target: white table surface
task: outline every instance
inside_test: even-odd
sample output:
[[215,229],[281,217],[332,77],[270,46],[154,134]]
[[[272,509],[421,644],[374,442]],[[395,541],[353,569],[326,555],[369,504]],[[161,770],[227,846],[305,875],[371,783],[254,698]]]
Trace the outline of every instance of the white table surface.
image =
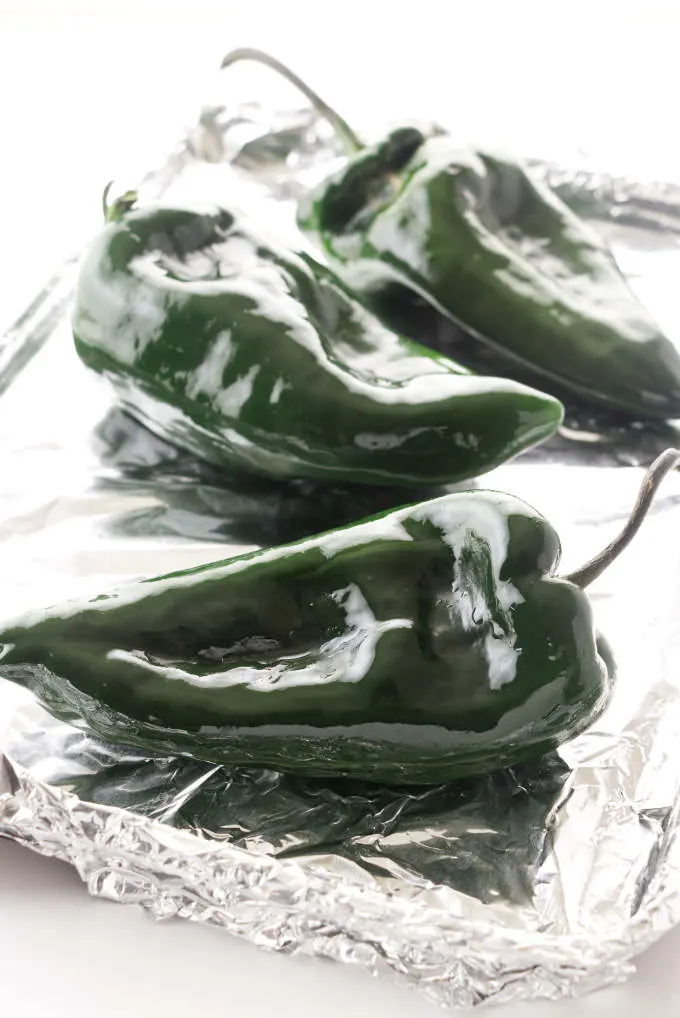
[[[349,115],[389,93],[390,107],[451,118],[452,107],[462,132],[490,134],[508,144],[532,143],[538,134],[554,154],[579,144],[596,157],[628,150],[633,137],[637,159],[653,150],[660,175],[680,180],[680,156],[674,132],[680,11],[674,1],[592,5],[592,0],[490,2],[462,5],[421,0],[415,5],[346,0],[332,8],[322,3],[248,4],[189,2],[0,0],[0,185],[3,231],[0,247],[0,328],[7,324],[74,241],[74,222],[86,230],[94,222],[102,182],[123,172],[129,156],[142,157],[161,138],[172,138],[174,124],[189,122],[201,96],[200,85],[223,51],[236,45],[257,45],[284,57]],[[151,923],[138,908],[91,899],[74,869],[0,840],[0,1011],[30,1018],[184,1018],[189,1013],[255,1018],[358,1015],[376,1018],[419,1018],[438,1013],[435,1007],[387,978],[376,980],[351,967],[268,954],[222,932],[184,922]],[[647,1011],[660,1018],[680,1013],[680,930],[675,930],[639,959],[638,974],[626,984],[574,1001],[504,1006],[503,1016],[626,1018]],[[414,7],[420,20],[412,23],[401,13]]]

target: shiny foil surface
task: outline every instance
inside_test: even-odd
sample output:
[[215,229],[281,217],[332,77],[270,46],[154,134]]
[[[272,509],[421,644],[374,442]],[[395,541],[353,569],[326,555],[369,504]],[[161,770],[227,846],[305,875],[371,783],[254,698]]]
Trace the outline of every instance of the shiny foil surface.
[[[0,682],[0,834],[75,865],[92,894],[143,906],[155,918],[177,916],[218,925],[263,947],[356,963],[373,972],[390,970],[436,1002],[451,1006],[579,994],[629,976],[635,955],[680,920],[680,755],[680,477],[668,476],[637,539],[590,590],[597,626],[612,646],[618,669],[616,695],[596,727],[542,761],[479,778],[416,790],[382,788],[351,781],[294,778],[271,771],[231,770],[187,759],[155,758],[100,742],[78,728],[58,723],[5,682]],[[0,348],[0,618],[104,590],[127,581],[217,560],[246,550],[295,539],[403,502],[403,491],[241,478],[198,463],[155,438],[116,409],[107,384],[85,371],[73,349],[68,320],[76,263],[70,262],[57,273]],[[302,244],[293,223],[293,201],[339,158],[328,129],[307,112],[272,112],[254,103],[235,107],[211,106],[168,160],[144,179],[142,195],[229,201],[263,216],[273,232]],[[636,497],[644,466],[680,437],[673,427],[613,421],[568,405],[566,424],[555,440],[480,479],[475,486],[509,491],[532,504],[555,525],[563,541],[562,574],[581,565],[618,533]],[[670,185],[537,162],[532,167],[611,240],[619,263],[672,339],[680,335],[677,287],[680,192]],[[452,329],[446,340],[454,352],[464,340]]]

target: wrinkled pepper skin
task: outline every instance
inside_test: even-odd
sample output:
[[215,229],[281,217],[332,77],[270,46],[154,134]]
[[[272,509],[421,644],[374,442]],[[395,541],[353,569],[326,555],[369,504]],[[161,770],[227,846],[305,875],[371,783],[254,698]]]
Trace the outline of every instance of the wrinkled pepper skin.
[[461,150],[443,133],[428,136],[416,128],[402,128],[374,148],[363,150],[300,204],[299,223],[303,231],[314,236],[344,280],[377,314],[389,304],[391,290],[403,286],[418,294],[479,339],[539,373],[549,391],[570,391],[599,406],[649,418],[680,418],[680,355],[633,293],[601,238],[546,186],[534,180],[518,162],[482,151]]
[[314,776],[352,776],[380,783],[426,784],[494,770],[538,756],[581,732],[598,716],[608,698],[614,666],[594,634],[588,597],[576,586],[551,576],[561,551],[555,530],[529,506],[505,494],[464,491],[403,508],[313,538],[131,585],[91,600],[32,614],[0,631],[0,675],[28,687],[56,716],[80,723],[111,740],[161,754],[184,754],[223,764],[263,767]]
[[110,378],[124,408],[156,434],[214,464],[282,478],[293,477],[404,485],[445,483],[471,477],[489,470],[552,434],[562,421],[561,403],[520,383],[474,376],[447,359],[386,329],[349,294],[333,274],[308,256],[270,246],[227,210],[212,206],[201,209],[151,207],[129,211],[106,226],[85,257],[80,274],[73,320],[76,349],[85,364]]

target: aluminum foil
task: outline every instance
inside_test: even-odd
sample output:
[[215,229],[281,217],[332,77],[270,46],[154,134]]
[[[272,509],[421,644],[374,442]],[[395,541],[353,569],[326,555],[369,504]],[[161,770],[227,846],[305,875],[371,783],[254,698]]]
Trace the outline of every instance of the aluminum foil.
[[[26,697],[18,710],[15,688],[0,682],[0,834],[75,865],[92,894],[141,905],[157,918],[178,916],[219,925],[266,948],[322,956],[396,974],[440,1004],[464,1005],[581,993],[629,976],[634,956],[680,920],[680,757],[680,476],[669,476],[638,539],[590,590],[597,624],[612,646],[619,667],[616,696],[594,729],[533,765],[417,791],[379,788],[350,781],[304,780],[269,771],[231,770],[182,758],[155,758],[103,743],[78,728],[53,721]],[[73,259],[58,271],[0,347],[0,617],[254,548],[306,535],[401,502],[404,492],[302,483],[281,484],[217,472],[154,438],[116,409],[105,383],[84,371],[72,348],[67,317],[77,263]],[[308,110],[287,112],[252,103],[224,106],[209,106],[169,159],[144,176],[143,195],[220,199],[257,211],[273,230],[295,239],[293,200],[339,158],[328,131]],[[675,429],[603,418],[570,403],[566,426],[554,440],[483,478],[480,485],[515,492],[549,517],[563,536],[565,573],[590,557],[618,531],[633,503],[645,464],[667,445],[679,442]],[[670,277],[677,278],[680,192],[671,185],[534,161],[531,166],[608,236],[623,269],[671,336],[680,329],[680,314]],[[430,339],[464,357],[465,336],[434,321]]]

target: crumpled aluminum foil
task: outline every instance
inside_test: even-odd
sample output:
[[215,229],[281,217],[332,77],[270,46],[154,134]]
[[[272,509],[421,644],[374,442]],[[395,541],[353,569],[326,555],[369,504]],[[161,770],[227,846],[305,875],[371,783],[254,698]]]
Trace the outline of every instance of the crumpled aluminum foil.
[[[629,976],[636,954],[680,920],[679,759],[680,724],[680,476],[669,476],[638,539],[590,590],[597,624],[613,647],[619,670],[617,692],[597,727],[536,764],[424,790],[384,789],[347,781],[303,780],[268,771],[231,770],[186,759],[156,758],[100,742],[77,728],[54,721],[31,702],[9,715],[17,693],[0,681],[0,751],[0,834],[75,865],[92,894],[141,905],[156,917],[178,916],[219,925],[262,946],[360,964],[371,971],[392,970],[439,1004],[464,1005],[582,993]],[[72,260],[56,274],[0,348],[0,617],[115,585],[308,534],[403,501],[403,492],[302,483],[283,485],[216,472],[155,439],[115,408],[105,384],[85,371],[71,347],[67,313],[77,264]],[[284,235],[295,236],[291,203],[338,157],[327,128],[306,111],[270,112],[255,103],[205,108],[198,124],[159,169],[146,174],[143,196],[206,197],[260,209],[265,222]],[[483,478],[480,484],[522,496],[554,522],[563,537],[565,572],[587,560],[621,528],[635,497],[645,463],[679,438],[673,428],[610,421],[571,405],[565,429],[552,442]],[[608,236],[624,269],[671,336],[680,324],[668,278],[677,276],[680,188],[536,162],[531,166]],[[453,330],[438,340],[462,352],[465,341]]]

